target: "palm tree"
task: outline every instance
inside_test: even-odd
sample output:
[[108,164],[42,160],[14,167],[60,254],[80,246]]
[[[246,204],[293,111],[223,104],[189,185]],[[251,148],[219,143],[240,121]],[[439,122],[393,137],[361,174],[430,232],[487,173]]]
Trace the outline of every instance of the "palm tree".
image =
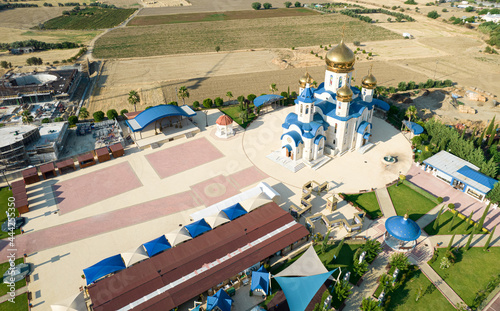
[[184,86],[183,86],[179,88],[178,93],[179,97],[183,100],[183,104],[185,105],[185,98],[189,98],[190,95],[187,88]]
[[226,97],[227,95],[229,102],[233,96],[232,92],[228,91],[226,94]]
[[408,107],[405,113],[406,116],[408,117],[410,122],[411,122],[412,117],[416,116],[417,112],[417,110],[415,106],[412,105]]
[[134,105],[134,110],[136,113],[136,104],[140,102],[140,98],[138,93],[135,91],[133,90],[129,92],[128,102],[133,105]]
[[278,90],[276,86],[276,83],[272,83],[270,86],[270,89],[273,94],[274,94],[275,91],[279,91]]
[[363,311],[378,311],[382,309],[378,306],[379,302],[368,297],[363,299],[362,304],[360,309]]
[[90,115],[88,111],[85,107],[82,107],[80,110],[79,114],[79,118],[82,119],[87,119],[89,116]]
[[28,124],[32,122],[33,122],[33,117],[30,112],[29,110],[24,110],[22,113],[22,122],[26,124]]

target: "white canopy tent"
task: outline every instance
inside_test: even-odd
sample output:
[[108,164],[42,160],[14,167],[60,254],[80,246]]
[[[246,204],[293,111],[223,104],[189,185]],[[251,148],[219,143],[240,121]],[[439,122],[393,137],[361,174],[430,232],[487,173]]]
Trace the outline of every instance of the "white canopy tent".
[[172,247],[182,243],[188,240],[192,239],[192,238],[188,231],[185,227],[182,227],[172,232],[165,234],[165,236],[171,245]]
[[141,245],[136,249],[132,250],[121,253],[121,255],[123,259],[126,266],[127,267],[128,267],[138,262],[149,258],[149,257],[143,245]]
[[256,196],[252,197],[241,202],[240,203],[241,206],[248,212],[249,212],[265,204],[272,202],[273,201],[269,199],[266,194],[262,193],[261,193]]
[[82,291],[77,294],[70,297],[58,303],[51,305],[51,310],[54,311],[86,311],[88,310],[85,302],[84,296],[84,292]]
[[274,276],[274,277],[297,276],[309,276],[327,273],[328,271],[317,255],[315,251],[313,246],[310,246],[306,252],[297,260],[291,265],[287,268]]
[[220,212],[214,215],[208,216],[204,218],[206,222],[211,226],[209,227],[215,228],[221,225],[230,221],[230,220],[227,216],[223,211],[220,211]]

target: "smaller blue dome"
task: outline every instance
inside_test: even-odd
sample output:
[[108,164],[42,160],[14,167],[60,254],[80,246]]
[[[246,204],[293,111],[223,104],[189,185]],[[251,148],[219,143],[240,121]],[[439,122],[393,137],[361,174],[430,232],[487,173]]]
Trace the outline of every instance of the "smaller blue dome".
[[408,218],[401,216],[392,216],[386,220],[385,225],[386,230],[388,231],[390,235],[400,240],[407,241],[412,241],[416,240],[420,237],[421,233],[421,229],[416,222]]

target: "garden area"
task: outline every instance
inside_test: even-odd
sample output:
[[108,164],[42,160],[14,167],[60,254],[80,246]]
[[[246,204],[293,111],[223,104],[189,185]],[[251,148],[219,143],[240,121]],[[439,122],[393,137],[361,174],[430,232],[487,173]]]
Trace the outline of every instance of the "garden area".
[[5,302],[0,304],[0,311],[25,311],[29,310],[28,298],[27,293],[25,293],[15,297],[14,302],[15,303],[12,303],[8,301]]
[[[5,262],[0,264],[0,277],[2,285],[1,287],[0,285],[0,297],[8,293],[8,287],[7,285],[3,283],[3,276],[5,272],[9,269],[10,264],[9,262]],[[18,289],[23,287],[26,286],[26,280],[24,279],[22,280],[16,283],[16,284],[15,288]],[[19,258],[15,260],[15,265],[19,264],[24,263],[23,258]]]
[[[8,208],[8,198],[12,196],[12,191],[7,188],[9,187],[5,187],[0,189],[0,224],[5,223],[3,222],[7,221],[7,217],[6,213]],[[0,239],[3,239],[9,237],[9,236],[8,232],[6,232],[0,231]],[[18,229],[14,230],[15,235],[20,234],[20,229]],[[16,217],[20,215],[18,213],[16,209],[15,214],[16,212]]]
[[350,194],[343,194],[345,200],[352,202],[356,206],[360,208],[365,211],[368,216],[372,219],[375,219],[383,216],[381,211],[376,197],[375,192],[366,192],[368,193]]
[[442,261],[448,249],[444,248],[438,249],[435,262],[428,262],[431,266],[458,295],[463,299],[466,304],[474,309],[478,308],[491,291],[500,283],[500,265],[498,265],[498,258],[500,258],[500,248],[496,247],[489,248],[486,252],[483,247],[471,248],[466,251],[462,249],[454,250],[452,254],[456,257],[450,260],[451,262],[448,268],[442,265]]
[[456,233],[457,234],[469,234],[473,224],[467,222],[467,219],[460,217],[462,215],[456,215],[454,222],[453,219],[454,213],[450,211],[446,211],[439,216],[439,219],[434,220],[428,225],[424,228],[425,232],[430,235],[448,235]]
[[250,104],[247,108],[252,110],[252,112],[248,113],[244,112],[239,105],[234,105],[222,108],[220,108],[220,111],[232,118],[233,120],[234,121],[244,128],[246,128],[256,117],[257,116],[253,113],[253,104]]
[[437,198],[407,181],[404,181],[398,185],[400,186],[394,185],[387,188],[389,193],[397,215],[402,216],[408,214],[410,219],[416,221],[421,217],[428,212],[438,204]]

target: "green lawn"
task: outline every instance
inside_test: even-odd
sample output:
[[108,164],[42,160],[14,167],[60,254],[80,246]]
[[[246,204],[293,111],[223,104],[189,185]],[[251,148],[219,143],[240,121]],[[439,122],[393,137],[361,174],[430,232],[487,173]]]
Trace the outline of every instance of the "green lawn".
[[446,250],[445,248],[437,249],[438,255],[436,262],[430,263],[431,266],[445,281],[464,301],[468,306],[473,306],[477,292],[486,288],[489,282],[496,276],[500,275],[500,266],[498,263],[500,256],[500,247],[491,247],[488,252],[484,252],[482,247],[468,249],[467,252],[458,251],[456,262],[447,269],[441,269],[440,266],[441,259]]
[[[408,273],[406,280],[403,284],[394,291],[385,296],[388,298],[386,310],[391,311],[409,311],[420,310],[424,311],[429,310],[442,311],[451,310],[449,311],[456,310],[441,293],[427,278],[420,270],[416,270],[411,269]],[[418,301],[416,301],[417,291],[421,290],[421,296]]]
[[[0,296],[1,296],[5,295],[8,291],[7,285],[3,284],[3,274],[8,270],[9,266],[9,262],[5,262],[0,264],[0,283],[2,283],[0,287]],[[26,280],[24,279],[16,283],[16,289],[22,288],[22,287],[26,286]],[[19,264],[23,263],[23,258],[20,258],[15,260],[16,265]]]
[[407,212],[410,219],[415,221],[417,220],[437,205],[437,203],[426,196],[421,192],[414,189],[406,183],[403,183],[398,186],[394,185],[387,188],[391,198],[396,211],[397,215],[404,216]]
[[118,25],[127,19],[132,14],[137,10],[135,9],[118,9],[93,7],[89,7],[81,10],[79,14],[75,15],[63,15],[46,21],[43,25],[43,29],[65,29],[76,30],[99,29],[111,28]]
[[15,297],[14,302],[16,303],[12,303],[8,301],[1,304],[0,305],[0,311],[27,311],[29,310],[27,293],[25,293]]
[[[246,128],[256,117],[254,113],[253,112],[248,115],[248,119],[247,122],[243,122],[243,121],[240,116],[241,111],[239,107],[239,105],[231,105],[231,106],[220,108],[220,111],[231,117],[234,121],[244,128]],[[253,110],[254,107],[252,103],[248,106]]]
[[446,235],[453,234],[455,229],[457,234],[469,234],[472,227],[472,225],[467,224],[465,219],[461,218],[458,214],[455,219],[455,222],[451,231],[449,230],[453,216],[453,213],[450,211],[446,211],[440,216],[439,220],[439,224],[437,230],[434,230],[433,228],[435,220],[425,227],[424,230],[430,235]]
[[[1,224],[7,220],[7,216],[6,213],[8,206],[8,198],[12,196],[12,191],[10,190],[6,187],[0,189],[0,224]],[[8,233],[6,232],[2,232],[0,229],[0,239],[3,239],[9,237]],[[14,231],[15,235],[20,233],[20,229],[18,229]],[[16,209],[15,214],[16,212],[16,217],[20,215],[18,213]]]
[[370,218],[375,219],[383,216],[381,211],[376,197],[375,192],[366,192],[368,193],[354,194],[349,194],[345,195],[346,200],[353,202],[354,204],[358,206],[365,211]]

